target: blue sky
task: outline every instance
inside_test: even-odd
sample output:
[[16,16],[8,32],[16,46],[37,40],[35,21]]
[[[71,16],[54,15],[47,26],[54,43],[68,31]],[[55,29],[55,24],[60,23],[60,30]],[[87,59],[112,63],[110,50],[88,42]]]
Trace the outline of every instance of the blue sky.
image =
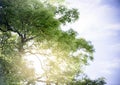
[[73,28],[78,32],[80,37],[83,37],[88,40],[92,41],[96,51],[94,54],[94,62],[92,62],[88,67],[87,65],[85,73],[86,72],[90,78],[94,79],[102,76],[106,78],[107,84],[108,85],[120,85],[119,78],[120,80],[120,36],[120,0],[66,0],[66,4],[71,7],[77,8],[80,12],[80,19],[74,24],[69,25],[68,27],[72,27]]

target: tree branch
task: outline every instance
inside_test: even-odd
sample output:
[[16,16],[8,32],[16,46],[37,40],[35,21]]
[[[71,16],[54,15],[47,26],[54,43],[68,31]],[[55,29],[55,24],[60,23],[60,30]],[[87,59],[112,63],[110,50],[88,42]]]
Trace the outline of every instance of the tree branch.
[[7,17],[7,14],[3,12],[3,17],[5,21],[4,20],[3,25],[7,26],[6,27],[6,30],[3,30],[1,27],[0,30],[3,32],[11,31],[17,33],[21,38],[21,42],[23,43],[25,39],[24,40],[24,35],[21,33],[19,31],[9,24]]
[[40,79],[36,80],[38,82],[49,83],[47,82],[52,83],[56,83],[53,81],[49,81],[45,80],[47,81],[43,80],[38,80]]
[[32,36],[34,37],[30,37],[26,39],[25,38],[25,42],[29,41],[37,37],[38,36]]

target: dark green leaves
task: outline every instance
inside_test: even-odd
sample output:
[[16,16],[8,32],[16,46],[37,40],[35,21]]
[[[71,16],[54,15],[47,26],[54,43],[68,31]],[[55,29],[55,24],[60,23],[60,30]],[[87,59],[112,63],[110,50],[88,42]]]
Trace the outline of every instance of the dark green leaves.
[[60,22],[64,24],[76,21],[79,17],[79,11],[78,13],[77,9],[68,9],[64,6],[59,6],[56,11],[56,15],[57,14],[61,17],[58,18]]

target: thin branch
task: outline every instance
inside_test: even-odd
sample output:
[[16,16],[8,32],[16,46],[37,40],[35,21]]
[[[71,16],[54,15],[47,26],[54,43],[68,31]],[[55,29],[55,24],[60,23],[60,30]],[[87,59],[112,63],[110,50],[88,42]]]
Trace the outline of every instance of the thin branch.
[[50,81],[40,80],[36,80],[37,82],[41,82],[45,83],[49,82],[50,83],[56,83],[54,81]]
[[23,33],[21,33],[13,27],[8,24],[7,26],[7,30],[10,31],[17,33],[23,40],[24,38],[25,37],[21,34]]
[[29,53],[35,56],[38,60],[41,66],[41,67],[45,72],[45,70],[40,59],[38,55],[37,54],[39,53],[33,53],[30,51],[28,51]]
[[31,40],[37,37],[38,36],[34,36],[29,38],[28,38],[24,41],[26,42]]

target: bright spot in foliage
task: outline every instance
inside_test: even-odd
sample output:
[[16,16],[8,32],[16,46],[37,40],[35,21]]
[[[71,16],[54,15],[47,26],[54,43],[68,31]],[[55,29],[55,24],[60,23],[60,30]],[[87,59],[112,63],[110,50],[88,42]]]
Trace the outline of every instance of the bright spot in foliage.
[[30,61],[30,64],[32,64],[32,67],[36,70],[34,71],[38,74],[43,74],[44,72],[45,71],[41,68],[44,67],[44,63],[45,59],[44,57],[36,54],[35,55],[33,54],[26,54],[26,56],[25,56],[28,61]]

